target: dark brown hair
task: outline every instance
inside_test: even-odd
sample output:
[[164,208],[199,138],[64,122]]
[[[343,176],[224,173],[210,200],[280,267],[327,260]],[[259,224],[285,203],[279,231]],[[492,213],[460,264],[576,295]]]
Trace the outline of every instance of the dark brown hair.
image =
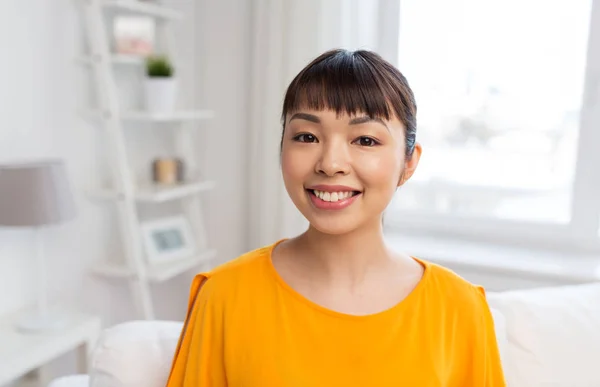
[[406,79],[400,71],[376,53],[364,50],[350,51],[342,49],[334,49],[321,54],[306,66],[291,82],[285,95],[281,117],[284,131],[286,115],[303,108],[318,110],[332,109],[338,114],[345,113],[351,115],[361,112],[371,117],[388,120],[395,116],[401,121],[405,128],[405,155],[412,156],[416,138],[416,104],[413,93]]

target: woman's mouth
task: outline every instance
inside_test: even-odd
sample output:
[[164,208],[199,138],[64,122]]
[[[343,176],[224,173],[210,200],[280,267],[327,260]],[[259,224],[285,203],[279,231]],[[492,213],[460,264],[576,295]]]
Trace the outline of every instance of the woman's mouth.
[[318,198],[323,201],[330,202],[336,202],[347,199],[360,193],[359,191],[347,191],[331,192],[315,190],[309,190]]
[[341,210],[351,205],[363,193],[359,191],[338,191],[332,192],[313,189],[307,189],[307,194],[308,193],[312,203],[317,208],[323,210]]

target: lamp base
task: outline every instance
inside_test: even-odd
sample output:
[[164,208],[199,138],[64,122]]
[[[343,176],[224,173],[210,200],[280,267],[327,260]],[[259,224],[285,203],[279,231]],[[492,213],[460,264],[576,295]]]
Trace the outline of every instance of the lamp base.
[[45,315],[34,313],[34,314],[26,316],[18,322],[16,326],[19,331],[26,333],[41,333],[55,331],[65,328],[68,324],[68,317],[58,314]]

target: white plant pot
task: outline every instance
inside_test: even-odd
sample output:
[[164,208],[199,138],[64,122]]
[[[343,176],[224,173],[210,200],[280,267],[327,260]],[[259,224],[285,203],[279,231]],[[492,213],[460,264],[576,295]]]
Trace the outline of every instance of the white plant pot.
[[176,104],[177,90],[177,82],[175,78],[165,78],[155,77],[157,78],[147,77],[145,83],[145,93],[144,97],[145,101],[145,107],[148,112],[155,113],[166,113],[173,112]]

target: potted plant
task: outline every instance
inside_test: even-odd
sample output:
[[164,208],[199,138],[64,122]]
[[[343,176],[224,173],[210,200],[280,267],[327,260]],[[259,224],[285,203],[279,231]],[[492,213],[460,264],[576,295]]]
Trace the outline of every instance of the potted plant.
[[177,89],[177,84],[173,67],[168,57],[164,55],[151,55],[146,58],[145,102],[145,106],[147,110],[153,113],[165,113],[172,112],[175,108]]

